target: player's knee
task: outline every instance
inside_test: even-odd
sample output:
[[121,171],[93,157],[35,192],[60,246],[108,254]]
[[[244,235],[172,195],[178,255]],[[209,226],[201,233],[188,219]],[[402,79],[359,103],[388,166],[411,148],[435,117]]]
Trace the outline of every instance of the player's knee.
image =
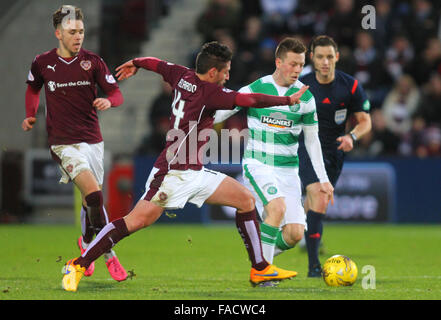
[[316,191],[311,193],[311,195],[309,203],[310,209],[316,212],[325,214],[326,212],[329,200],[328,197],[329,196],[324,193],[319,191]]
[[296,228],[291,228],[284,234],[284,238],[288,245],[289,244],[291,246],[295,246],[298,242],[302,240],[304,233],[304,229]]
[[302,240],[304,234],[303,230],[302,232],[296,232],[292,233],[290,238],[291,240],[291,245],[295,245],[297,243]]
[[286,205],[282,198],[278,198],[273,200],[266,206],[266,209],[269,215],[282,219],[283,218],[286,211]]
[[151,224],[147,216],[145,215],[139,215],[139,214],[135,216],[133,215],[131,215],[129,219],[126,219],[126,223],[129,231],[133,232],[147,227]]
[[248,212],[254,210],[255,206],[255,199],[251,192],[248,189],[244,188],[242,197],[240,198],[242,199],[240,205],[237,209],[242,212]]

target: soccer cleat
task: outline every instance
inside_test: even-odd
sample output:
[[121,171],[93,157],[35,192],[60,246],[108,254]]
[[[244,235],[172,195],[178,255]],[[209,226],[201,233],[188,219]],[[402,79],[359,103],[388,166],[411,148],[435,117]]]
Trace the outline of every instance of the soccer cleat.
[[320,264],[316,265],[315,265],[309,268],[308,274],[307,276],[311,278],[317,278],[322,277],[322,269]]
[[113,256],[114,257],[110,258],[106,261],[106,265],[111,276],[114,280],[119,281],[123,281],[127,279],[128,275],[125,270],[120,263],[117,257]]
[[295,271],[290,271],[279,268],[273,265],[269,265],[264,270],[260,271],[253,268],[251,270],[250,277],[250,281],[253,286],[258,285],[263,282],[269,282],[269,281],[273,282],[291,278],[295,277],[298,273]]
[[[84,276],[88,277],[92,275],[94,271],[95,267],[95,265],[93,261],[88,268],[84,273]],[[80,236],[77,243],[79,248],[81,252],[81,255],[87,250],[83,248],[82,243],[82,236]]]
[[67,291],[71,291],[75,292],[81,279],[84,274],[85,270],[85,268],[80,266],[73,263],[76,259],[70,259],[63,268],[62,272],[64,275],[62,281],[62,285],[63,289]]

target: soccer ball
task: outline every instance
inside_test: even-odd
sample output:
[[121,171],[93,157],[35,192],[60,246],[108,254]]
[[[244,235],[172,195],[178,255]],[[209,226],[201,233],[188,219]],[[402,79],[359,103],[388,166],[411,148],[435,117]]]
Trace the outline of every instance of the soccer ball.
[[356,280],[358,274],[358,270],[356,265],[353,260],[345,256],[341,255],[335,255],[326,260],[323,266],[323,278],[325,282],[328,286],[332,286],[336,287],[341,286],[350,286],[354,284]]

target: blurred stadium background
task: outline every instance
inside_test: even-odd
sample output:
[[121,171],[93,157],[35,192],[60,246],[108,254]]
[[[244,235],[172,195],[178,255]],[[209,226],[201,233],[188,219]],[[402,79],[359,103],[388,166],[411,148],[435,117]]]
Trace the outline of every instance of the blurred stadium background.
[[[204,41],[217,40],[230,46],[235,54],[228,88],[236,89],[273,70],[273,53],[279,39],[291,35],[302,37],[307,45],[315,34],[327,34],[334,37],[340,47],[341,57],[338,68],[355,76],[365,88],[372,103],[373,131],[361,140],[349,155],[336,191],[336,204],[329,209],[328,221],[386,222],[391,223],[441,223],[441,217],[441,2],[424,0],[381,0],[373,1],[339,0],[329,1],[303,0],[77,0],[66,3],[52,0],[2,0],[0,4],[0,43],[2,54],[0,69],[3,78],[0,93],[2,98],[0,124],[0,223],[76,223],[73,185],[58,185],[58,169],[48,153],[44,116],[44,94],[38,113],[38,122],[30,133],[23,132],[20,125],[25,115],[24,98],[26,78],[33,58],[38,54],[57,46],[51,23],[51,14],[63,4],[71,4],[82,8],[85,15],[86,34],[84,47],[101,55],[111,70],[128,59],[139,56],[152,56],[193,67],[194,56]],[[113,218],[127,212],[143,192],[144,183],[157,154],[162,149],[170,111],[171,98],[169,88],[153,73],[139,72],[135,79],[119,83],[126,102],[120,108],[100,113],[100,121],[106,149],[106,180],[104,188],[108,211]],[[196,207],[189,205],[185,209],[165,214],[159,222],[225,222],[232,218],[228,208]],[[362,6],[372,4],[376,11],[376,29],[361,29]],[[240,113],[216,128],[243,128],[246,124],[244,115]],[[211,167],[240,178],[240,165],[212,165]]]

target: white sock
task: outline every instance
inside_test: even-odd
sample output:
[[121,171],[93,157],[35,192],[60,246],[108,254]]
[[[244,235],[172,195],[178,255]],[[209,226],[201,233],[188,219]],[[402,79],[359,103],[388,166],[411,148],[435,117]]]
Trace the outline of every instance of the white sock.
[[105,260],[106,261],[107,261],[117,255],[115,253],[113,250],[110,250],[110,251],[103,254],[103,256]]
[[273,263],[274,252],[275,250],[275,246],[273,245],[268,244],[264,242],[262,242],[262,247],[263,255],[266,261],[271,264]]

